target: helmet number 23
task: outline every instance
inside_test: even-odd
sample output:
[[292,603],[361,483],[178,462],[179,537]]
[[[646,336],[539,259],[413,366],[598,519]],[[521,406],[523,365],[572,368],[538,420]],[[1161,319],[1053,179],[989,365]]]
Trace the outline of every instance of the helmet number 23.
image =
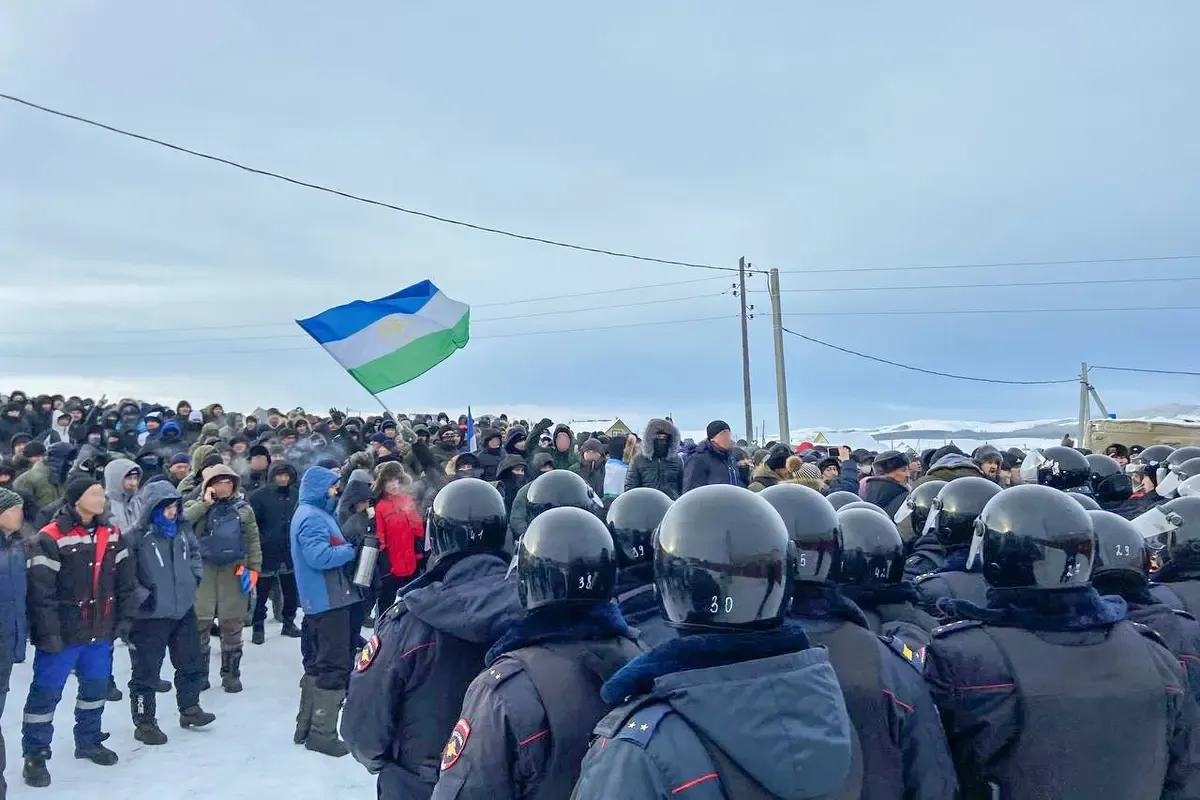
[[[717,596],[712,596],[709,611],[715,614],[720,612],[722,608],[721,599]],[[729,596],[724,598],[723,606],[725,613],[729,613],[733,610],[734,604],[733,598]]]

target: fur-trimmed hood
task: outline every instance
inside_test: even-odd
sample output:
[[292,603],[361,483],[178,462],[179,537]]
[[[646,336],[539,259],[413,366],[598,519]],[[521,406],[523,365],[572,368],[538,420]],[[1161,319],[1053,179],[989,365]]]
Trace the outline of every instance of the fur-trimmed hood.
[[667,458],[678,457],[680,441],[680,434],[678,428],[669,420],[654,418],[647,423],[640,445],[640,453],[648,458],[653,458],[653,441],[654,437],[663,433],[668,434]]

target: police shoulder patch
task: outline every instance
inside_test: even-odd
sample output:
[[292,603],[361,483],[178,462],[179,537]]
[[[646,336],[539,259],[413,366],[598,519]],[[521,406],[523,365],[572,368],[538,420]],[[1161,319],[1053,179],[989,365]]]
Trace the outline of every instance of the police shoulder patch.
[[630,716],[614,738],[633,742],[643,748],[647,747],[657,728],[662,719],[671,711],[670,705],[664,702],[658,701],[640,708]]
[[523,664],[514,658],[502,657],[495,661],[492,665],[484,670],[475,680],[491,687],[498,686],[517,674],[523,672]]
[[913,667],[918,673],[923,673],[926,652],[925,647],[912,645],[895,636],[880,637],[884,643],[894,652]]
[[932,632],[933,638],[943,638],[949,635],[960,631],[983,626],[982,622],[975,620],[961,620],[934,628]]
[[355,671],[360,673],[365,671],[370,667],[380,650],[380,640],[378,635],[373,634],[361,649],[356,657],[355,666]]
[[924,573],[916,577],[913,581],[914,584],[918,584],[928,580],[934,577],[939,574],[936,570]]
[[443,750],[440,765],[442,771],[452,768],[462,755],[471,733],[471,727],[469,721],[461,717],[456,723],[448,740]]

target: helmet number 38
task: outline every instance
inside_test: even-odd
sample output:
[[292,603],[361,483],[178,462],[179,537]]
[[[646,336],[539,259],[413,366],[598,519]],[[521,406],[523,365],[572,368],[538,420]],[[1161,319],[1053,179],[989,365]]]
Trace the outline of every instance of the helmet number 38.
[[596,573],[590,572],[586,574],[578,576],[578,589],[585,589],[589,590],[593,588],[596,578]]
[[[712,596],[710,604],[709,611],[715,614],[721,612],[722,608],[721,598],[718,596]],[[723,603],[725,613],[731,613],[734,607],[734,599],[730,596],[726,596]]]

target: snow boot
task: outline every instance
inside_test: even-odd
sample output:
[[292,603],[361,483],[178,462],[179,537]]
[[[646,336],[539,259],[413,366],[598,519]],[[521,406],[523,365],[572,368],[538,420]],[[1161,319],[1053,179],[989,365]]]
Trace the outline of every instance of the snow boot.
[[240,693],[243,688],[240,678],[240,661],[242,657],[242,650],[221,651],[221,671],[222,687],[226,693]]
[[161,745],[167,743],[168,739],[158,726],[156,719],[156,695],[152,693],[140,693],[131,691],[130,699],[132,720],[135,726],[134,736],[136,740],[148,745]]
[[210,637],[220,637],[220,628],[218,622],[214,621],[210,627]]
[[303,675],[299,684],[301,690],[300,705],[296,720],[296,726],[293,738],[294,744],[304,744],[309,734],[313,709],[313,698],[312,691],[314,687],[314,680],[312,676]]
[[251,640],[252,644],[261,645],[265,642],[265,630],[263,624],[253,625],[253,630]]
[[346,694],[344,689],[329,690],[319,688],[314,684],[312,689],[313,699],[312,720],[308,737],[305,741],[306,749],[333,757],[341,757],[347,755],[349,751],[345,743],[338,736],[337,726],[340,710]]
[[156,720],[152,719],[148,721],[136,723],[134,734],[134,739],[147,745],[162,745],[167,743],[168,738],[164,732],[160,729]]
[[118,754],[101,744],[98,743],[90,748],[76,748],[74,755],[76,759],[84,760],[88,760],[95,764],[103,766],[111,766],[116,764],[119,760]]
[[119,702],[124,699],[124,696],[115,683],[115,678],[110,676],[108,680],[108,685],[106,701],[109,702]]
[[179,719],[181,728],[186,729],[204,727],[216,720],[215,715],[209,712],[205,712],[201,707],[197,705],[181,710]]
[[154,691],[157,693],[169,693],[172,688],[172,682],[165,680],[159,679],[154,682]]
[[299,628],[295,625],[293,620],[289,619],[284,619],[282,624],[281,635],[288,638],[300,638],[302,634]]
[[43,755],[29,755],[24,758],[22,774],[24,782],[30,787],[39,788],[48,787],[51,783],[51,777],[46,765],[47,758]]

